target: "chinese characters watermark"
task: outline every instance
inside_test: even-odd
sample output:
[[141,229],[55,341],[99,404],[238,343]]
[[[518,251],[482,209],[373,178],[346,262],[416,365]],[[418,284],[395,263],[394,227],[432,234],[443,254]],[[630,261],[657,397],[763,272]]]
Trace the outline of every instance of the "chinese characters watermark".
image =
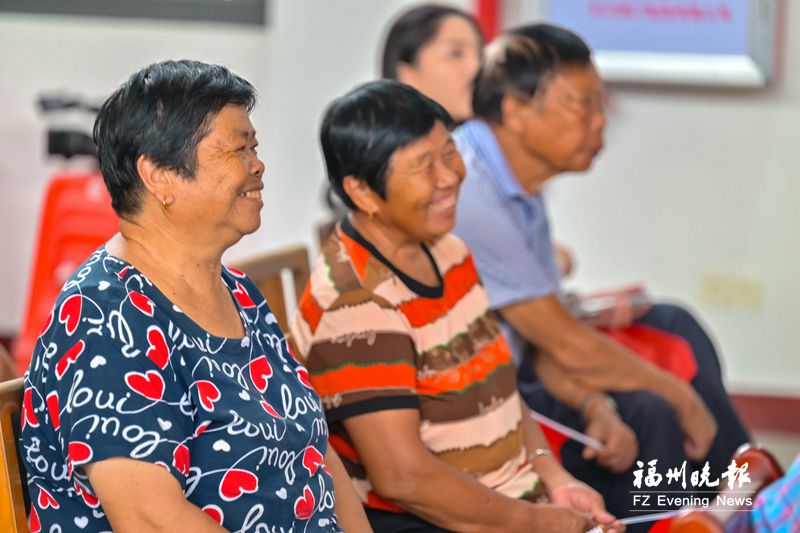
[[[709,487],[714,488],[718,487],[722,479],[727,478],[727,489],[741,488],[745,483],[749,484],[751,480],[748,472],[748,462],[738,466],[735,461],[731,461],[726,470],[722,473],[720,478],[711,479],[709,464],[707,460],[701,470],[692,471],[689,477],[689,482],[693,488]],[[644,462],[636,461],[637,469],[633,471],[634,477],[633,485],[637,488],[642,488],[643,482],[646,487],[659,487],[666,478],[666,485],[678,484],[678,480],[683,489],[687,488],[686,461],[679,467],[671,467],[667,471],[665,476],[657,471],[658,458],[647,462],[647,474],[644,473]],[[738,487],[735,486],[738,481]]]

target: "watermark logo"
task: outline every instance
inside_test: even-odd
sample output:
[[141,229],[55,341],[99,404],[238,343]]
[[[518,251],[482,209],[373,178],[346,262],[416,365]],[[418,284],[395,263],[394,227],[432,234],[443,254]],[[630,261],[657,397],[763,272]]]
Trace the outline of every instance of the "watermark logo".
[[719,477],[713,478],[708,460],[699,470],[687,471],[687,460],[680,466],[670,467],[665,472],[659,471],[657,458],[647,462],[636,461],[637,468],[633,471],[633,487],[638,490],[631,491],[633,507],[632,512],[648,512],[656,509],[661,510],[691,507],[703,509],[716,508],[738,509],[752,506],[752,491],[749,486],[751,482],[747,463],[738,466],[733,460]]

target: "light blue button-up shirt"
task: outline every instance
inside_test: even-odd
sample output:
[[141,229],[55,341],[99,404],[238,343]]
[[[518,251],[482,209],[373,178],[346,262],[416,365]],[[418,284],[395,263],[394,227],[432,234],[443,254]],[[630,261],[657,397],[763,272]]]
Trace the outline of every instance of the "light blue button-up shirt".
[[[454,134],[454,139],[466,165],[467,175],[461,187],[455,232],[471,249],[477,268],[488,294],[492,309],[499,309],[517,302],[559,293],[559,274],[553,250],[547,211],[541,194],[529,195],[524,191],[509,165],[490,127],[482,121],[472,120],[461,126]],[[501,319],[504,332],[508,339],[515,362],[519,365],[525,352],[526,340]]]

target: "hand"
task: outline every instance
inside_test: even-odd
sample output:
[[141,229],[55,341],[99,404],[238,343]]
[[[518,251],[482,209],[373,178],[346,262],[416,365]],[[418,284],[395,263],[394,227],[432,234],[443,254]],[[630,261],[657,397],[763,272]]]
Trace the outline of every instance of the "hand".
[[606,511],[602,496],[589,486],[574,479],[571,481],[551,489],[549,493],[552,502],[590,515],[594,521],[605,526],[608,531],[621,532],[625,530],[625,526],[612,515]]
[[569,276],[575,269],[575,262],[573,254],[567,247],[560,243],[556,242],[553,245],[553,250],[560,277],[565,278]]
[[694,389],[687,385],[688,393],[688,398],[684,405],[677,412],[679,422],[684,432],[684,446],[686,455],[690,460],[701,461],[707,454],[717,433],[717,423],[704,403]]
[[587,300],[601,299],[606,307],[600,314],[587,320],[588,323],[596,327],[611,329],[620,329],[632,325],[634,321],[645,315],[651,307],[650,301],[641,285],[630,285],[630,286],[609,290],[592,292],[582,297]]
[[614,306],[610,312],[608,328],[611,329],[620,329],[625,328],[631,325],[635,319],[634,309],[629,298],[626,294],[617,294]]
[[[584,448],[582,455],[585,460],[595,459],[598,464],[615,473],[623,473],[630,468],[638,454],[638,442],[635,434],[622,420],[612,406],[603,401],[592,401],[584,407],[583,415],[588,422],[585,431],[587,435],[599,441],[605,446],[602,452],[588,446]],[[599,400],[603,396],[598,396]]]

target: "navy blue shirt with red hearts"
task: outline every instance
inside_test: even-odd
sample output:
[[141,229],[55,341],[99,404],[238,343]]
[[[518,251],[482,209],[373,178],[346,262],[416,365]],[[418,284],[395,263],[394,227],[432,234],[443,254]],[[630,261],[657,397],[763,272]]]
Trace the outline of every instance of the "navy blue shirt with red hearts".
[[294,359],[268,305],[254,284],[238,271],[223,268],[222,277],[236,303],[246,331],[245,338],[221,338],[209,334],[176,307],[137,269],[100,248],[77,270],[64,287],[39,338],[26,376],[22,416],[22,450],[32,502],[31,531],[111,531],[83,465],[113,457],[128,457],[161,466],[177,479],[187,499],[230,531],[293,532],[340,531],[334,512],[333,481],[323,461],[329,435],[319,398],[310,385],[306,369]]

